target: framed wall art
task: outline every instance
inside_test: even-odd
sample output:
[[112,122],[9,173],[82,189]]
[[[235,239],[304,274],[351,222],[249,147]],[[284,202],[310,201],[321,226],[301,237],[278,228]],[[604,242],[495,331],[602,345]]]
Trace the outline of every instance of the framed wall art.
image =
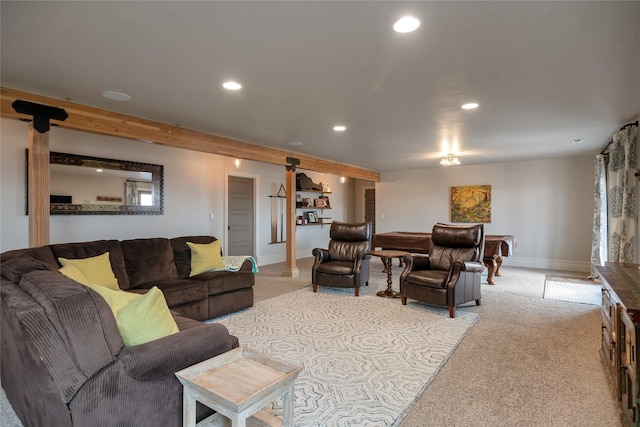
[[491,223],[491,185],[477,185],[475,186],[463,186],[451,187],[451,222],[464,223]]

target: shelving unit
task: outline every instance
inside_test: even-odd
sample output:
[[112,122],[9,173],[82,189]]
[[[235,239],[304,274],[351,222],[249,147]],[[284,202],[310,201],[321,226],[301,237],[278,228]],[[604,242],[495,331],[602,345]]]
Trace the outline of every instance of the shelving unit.
[[[332,193],[319,190],[296,190],[296,211],[304,213],[301,215],[297,215],[297,222],[301,217],[305,220],[309,221],[308,214],[311,212],[315,214],[318,211],[322,212],[324,216],[324,212],[331,209],[331,206],[316,206],[316,200],[324,198],[322,197]],[[321,217],[317,217],[318,222],[297,223],[297,227],[330,225],[332,222],[323,222],[323,219],[332,220],[323,216]],[[311,197],[305,197],[302,195],[312,195]],[[306,200],[311,205],[304,204]],[[317,199],[313,195],[320,195]],[[330,203],[328,197],[326,202]]]

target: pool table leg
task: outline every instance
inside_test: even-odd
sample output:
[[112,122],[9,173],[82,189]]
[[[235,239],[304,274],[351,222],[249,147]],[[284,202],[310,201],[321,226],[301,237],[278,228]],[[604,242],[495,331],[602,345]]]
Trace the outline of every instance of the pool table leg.
[[483,261],[488,270],[487,280],[487,284],[494,285],[493,278],[494,273],[496,272],[498,267],[497,262],[497,256],[493,255],[495,256],[489,257],[485,257],[484,256]]

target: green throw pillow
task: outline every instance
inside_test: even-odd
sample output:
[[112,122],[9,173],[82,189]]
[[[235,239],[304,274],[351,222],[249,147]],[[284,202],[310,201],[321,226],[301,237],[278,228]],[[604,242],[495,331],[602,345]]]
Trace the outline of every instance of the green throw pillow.
[[58,271],[73,280],[84,285],[89,286],[90,282],[88,278],[76,267],[72,264],[68,264],[58,270]]
[[179,332],[177,325],[174,320],[167,305],[163,294],[155,285],[145,294],[137,294],[120,290],[112,290],[101,286],[91,285],[91,288],[102,296],[111,308],[124,343],[128,347],[143,344]]
[[112,270],[109,258],[109,252],[105,252],[104,254],[93,257],[81,259],[74,259],[58,258],[60,263],[64,268],[68,265],[72,265],[82,273],[91,284],[95,284],[115,290],[119,290],[118,282]]
[[220,241],[218,240],[208,244],[199,244],[187,242],[187,244],[191,250],[191,268],[190,277],[215,269],[219,269],[223,268],[220,245]]

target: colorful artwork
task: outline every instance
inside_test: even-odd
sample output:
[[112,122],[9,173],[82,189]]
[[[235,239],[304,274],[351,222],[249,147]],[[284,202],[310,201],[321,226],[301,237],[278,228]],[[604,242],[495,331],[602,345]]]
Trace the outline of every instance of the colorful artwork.
[[464,223],[491,223],[491,185],[481,185],[479,186],[467,186],[451,187],[451,222]]

